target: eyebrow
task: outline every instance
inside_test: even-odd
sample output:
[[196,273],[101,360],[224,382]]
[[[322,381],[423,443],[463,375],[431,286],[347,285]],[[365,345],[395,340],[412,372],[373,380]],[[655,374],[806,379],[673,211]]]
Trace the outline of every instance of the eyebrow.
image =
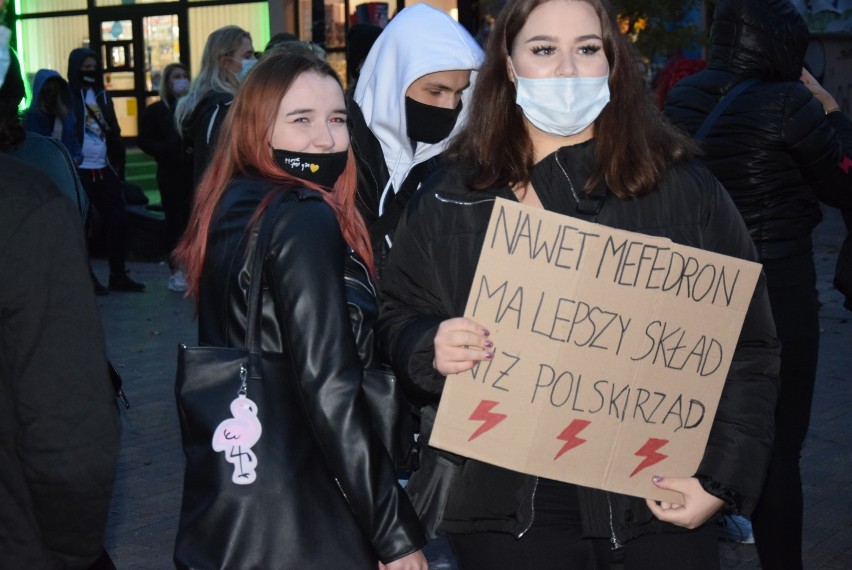
[[[545,41],[550,42],[557,42],[558,38],[554,36],[544,35],[539,35],[530,38],[525,42],[526,44]],[[594,34],[588,34],[577,37],[574,41],[581,42],[586,41],[592,39],[602,40],[601,36]]]
[[[302,114],[311,113],[315,112],[315,109],[309,108],[302,108],[298,109],[288,112],[285,116],[289,116]],[[340,108],[342,109],[337,109],[332,111],[332,113],[339,114],[348,115],[348,111],[344,108]]]
[[458,90],[454,88],[440,83],[430,82],[426,83],[423,87],[428,90],[433,89],[444,91],[448,91],[453,92],[462,91],[466,89],[470,86],[469,80],[465,85]]

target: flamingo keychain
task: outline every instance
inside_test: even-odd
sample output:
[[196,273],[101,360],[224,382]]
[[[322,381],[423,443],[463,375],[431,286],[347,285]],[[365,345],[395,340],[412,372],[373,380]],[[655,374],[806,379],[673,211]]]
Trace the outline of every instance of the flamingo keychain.
[[251,399],[247,398],[247,369],[243,363],[240,370],[241,385],[237,397],[230,403],[230,410],[233,417],[222,421],[215,429],[212,440],[212,448],[217,452],[224,452],[226,460],[233,465],[234,469],[232,477],[232,482],[239,485],[247,485],[253,483],[256,479],[257,457],[251,449],[260,439],[262,428],[261,424],[257,417],[258,407]]

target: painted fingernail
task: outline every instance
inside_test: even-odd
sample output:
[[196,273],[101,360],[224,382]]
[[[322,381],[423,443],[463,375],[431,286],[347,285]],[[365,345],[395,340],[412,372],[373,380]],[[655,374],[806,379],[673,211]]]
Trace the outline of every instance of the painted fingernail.
[[490,331],[486,329],[483,329],[483,336],[487,336],[486,337],[490,335]]
[[494,358],[494,353],[492,352],[486,352],[485,357],[490,360]]
[[490,348],[493,347],[493,342],[489,340],[486,340],[484,344],[486,348]]
[[659,476],[653,476],[652,480],[653,480],[654,483],[659,483],[663,481],[663,477]]

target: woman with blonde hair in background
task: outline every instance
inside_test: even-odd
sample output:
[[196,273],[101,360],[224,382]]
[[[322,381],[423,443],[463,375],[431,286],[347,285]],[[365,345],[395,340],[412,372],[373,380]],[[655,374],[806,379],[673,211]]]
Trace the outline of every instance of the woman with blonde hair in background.
[[187,94],[178,102],[175,114],[175,123],[183,138],[184,159],[190,159],[193,166],[193,182],[197,185],[215,147],[219,130],[236,93],[247,73],[257,62],[251,36],[247,31],[234,24],[217,29],[209,35],[203,50],[200,69],[191,83]]

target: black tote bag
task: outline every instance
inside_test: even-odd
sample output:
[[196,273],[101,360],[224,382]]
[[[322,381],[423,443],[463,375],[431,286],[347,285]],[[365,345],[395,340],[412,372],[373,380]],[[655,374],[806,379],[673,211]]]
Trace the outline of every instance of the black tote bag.
[[[179,346],[176,379],[176,397],[186,463],[184,490],[174,556],[176,567],[204,570],[249,570],[359,568],[375,570],[377,562],[372,547],[356,521],[332,474],[327,470],[308,427],[287,354],[261,353],[259,316],[263,256],[269,245],[273,205],[263,217],[255,248],[248,299],[246,348],[196,347]],[[242,391],[255,404],[254,409],[262,427],[259,440],[248,451],[238,448],[231,453],[215,451],[211,442],[220,423],[231,418],[231,404]],[[256,478],[249,484],[234,484],[240,472],[253,473]]]

